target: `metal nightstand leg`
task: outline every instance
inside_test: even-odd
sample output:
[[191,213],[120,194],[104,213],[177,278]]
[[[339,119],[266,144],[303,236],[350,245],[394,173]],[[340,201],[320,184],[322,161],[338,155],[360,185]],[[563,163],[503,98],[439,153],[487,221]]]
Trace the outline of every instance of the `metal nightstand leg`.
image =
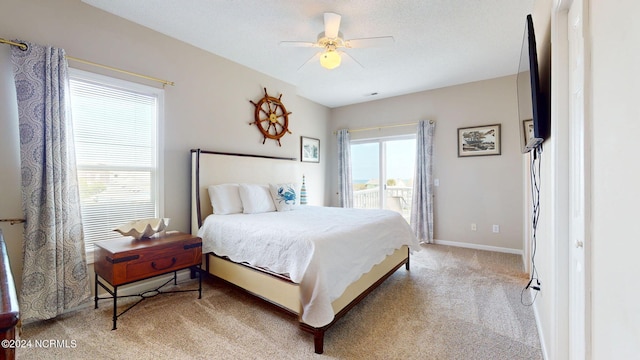
[[[202,280],[201,265],[192,267],[192,270],[196,271],[198,278],[198,289],[163,291],[160,289],[172,282],[177,286],[177,271],[173,271],[173,277],[155,289],[146,291],[139,294],[118,296],[117,293],[118,286],[112,286],[113,290],[109,289],[102,281],[100,281],[96,273],[95,282],[95,308],[98,309],[98,300],[101,300],[113,298],[113,326],[112,330],[117,330],[117,318],[125,313],[144,300],[148,298],[163,294],[199,291],[198,299],[201,299],[202,291]],[[139,297],[139,300],[118,314],[117,301],[118,297]],[[98,285],[111,295],[111,297],[98,297]],[[157,276],[165,275],[164,273]]]
[[94,309],[97,309],[98,307],[98,275],[99,274],[95,273],[94,286],[94,300],[95,304],[94,305]]
[[[100,300],[113,298],[113,326],[112,330],[116,330],[117,318],[119,316],[117,313],[117,286],[113,286],[113,291],[100,281],[97,274],[95,276],[95,307],[93,308],[98,309],[98,301]],[[101,287],[111,295],[111,297],[98,297],[98,285]]]
[[117,291],[117,286],[114,286],[113,297],[113,326],[112,330],[116,330],[117,329],[116,324],[118,315],[117,312],[117,298],[118,300]]
[[201,299],[202,293],[202,272],[201,265],[198,265],[197,270],[197,275],[199,279],[199,286],[198,290],[199,294],[198,299]]

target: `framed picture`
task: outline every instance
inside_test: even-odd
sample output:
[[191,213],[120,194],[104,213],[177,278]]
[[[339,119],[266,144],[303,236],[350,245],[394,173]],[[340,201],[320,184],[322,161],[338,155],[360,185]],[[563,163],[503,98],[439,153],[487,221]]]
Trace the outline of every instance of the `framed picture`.
[[462,128],[458,128],[458,157],[497,155],[501,155],[501,136],[500,132],[501,128],[501,124],[493,124],[495,125],[490,125]]
[[320,140],[318,139],[301,136],[301,162],[312,162],[319,163],[320,151]]

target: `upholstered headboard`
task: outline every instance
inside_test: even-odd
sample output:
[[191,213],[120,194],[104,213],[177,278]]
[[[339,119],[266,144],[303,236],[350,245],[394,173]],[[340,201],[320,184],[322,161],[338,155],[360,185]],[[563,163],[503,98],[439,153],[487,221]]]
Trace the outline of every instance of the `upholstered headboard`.
[[272,183],[300,183],[302,178],[302,171],[296,158],[288,158],[208,151],[197,149],[191,151],[191,233],[195,234],[206,217],[213,212],[207,189],[210,185],[233,183],[267,184]]

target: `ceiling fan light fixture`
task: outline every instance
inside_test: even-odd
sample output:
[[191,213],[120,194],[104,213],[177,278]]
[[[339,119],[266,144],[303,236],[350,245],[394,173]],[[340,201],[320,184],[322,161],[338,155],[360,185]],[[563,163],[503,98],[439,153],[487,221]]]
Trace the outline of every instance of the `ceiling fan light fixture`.
[[339,53],[337,51],[333,50],[328,50],[324,52],[323,52],[320,57],[320,62],[321,66],[325,68],[330,70],[335,68],[339,66],[341,62],[341,57]]
[[[386,36],[363,38],[345,40],[340,30],[341,15],[327,11],[324,15],[324,31],[318,34],[317,42],[289,41],[284,41],[280,42],[280,46],[314,47],[323,49],[322,52],[316,54],[304,64],[300,68],[306,64],[319,58],[322,67],[330,70],[340,66],[342,54],[337,49],[350,48],[362,48],[380,46],[392,44],[394,40],[392,36]],[[353,62],[363,67],[360,63],[350,56],[348,52],[343,53],[350,58],[350,63]]]

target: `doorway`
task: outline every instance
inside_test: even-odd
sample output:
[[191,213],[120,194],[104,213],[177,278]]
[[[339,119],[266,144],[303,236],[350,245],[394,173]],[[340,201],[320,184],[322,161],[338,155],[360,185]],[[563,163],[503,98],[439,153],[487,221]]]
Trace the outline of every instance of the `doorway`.
[[386,209],[399,212],[408,222],[410,218],[413,183],[415,168],[416,139],[414,135],[398,137],[351,141],[352,173],[352,178],[354,197],[354,208],[373,209]]

